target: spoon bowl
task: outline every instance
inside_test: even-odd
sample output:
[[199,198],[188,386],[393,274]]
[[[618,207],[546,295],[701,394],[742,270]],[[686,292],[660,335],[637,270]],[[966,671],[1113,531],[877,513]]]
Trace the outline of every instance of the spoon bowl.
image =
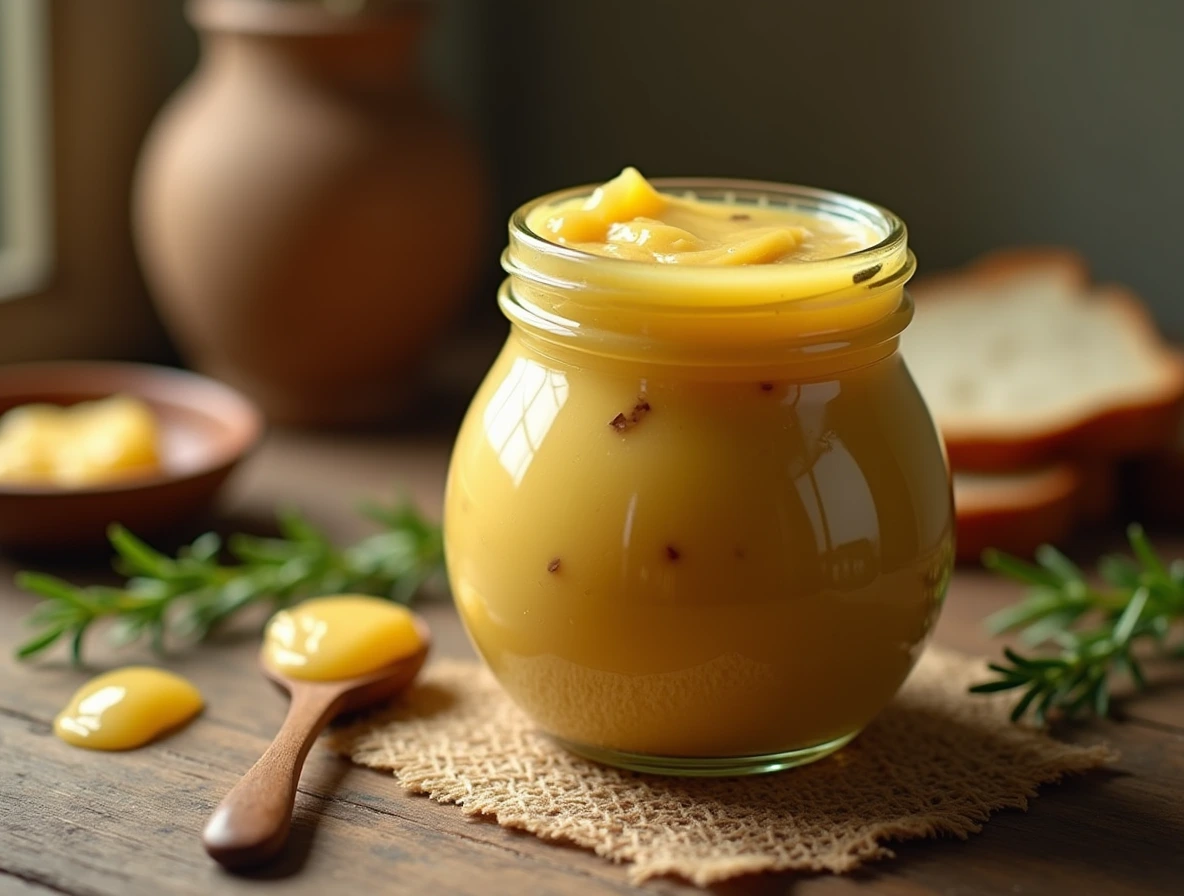
[[[340,703],[335,710],[335,715],[358,712],[389,700],[405,689],[414,681],[426,660],[430,645],[430,632],[425,621],[417,614],[411,614],[421,643],[420,650],[389,665],[363,675],[346,679],[322,681],[295,678],[277,669],[268,662],[264,651],[260,651],[259,664],[265,677],[294,698],[297,691],[322,689],[340,693]],[[342,691],[342,685],[349,685],[346,690]]]
[[379,669],[353,678],[322,681],[294,678],[273,667],[261,653],[260,666],[265,676],[290,695],[291,700],[286,718],[270,747],[219,803],[203,831],[203,843],[208,854],[227,869],[250,868],[267,862],[283,848],[288,836],[298,783],[305,759],[318,735],[332,719],[346,712],[356,712],[386,702],[411,685],[425,661],[430,648],[430,632],[423,618],[413,613],[413,619],[421,644],[416,652]]

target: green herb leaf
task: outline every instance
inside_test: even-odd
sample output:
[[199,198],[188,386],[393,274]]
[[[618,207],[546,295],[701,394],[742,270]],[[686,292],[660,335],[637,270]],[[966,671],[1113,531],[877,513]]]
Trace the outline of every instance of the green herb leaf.
[[93,624],[103,619],[113,620],[110,633],[117,646],[148,638],[154,649],[162,653],[170,642],[199,642],[246,608],[260,603],[274,610],[306,597],[349,591],[410,602],[421,585],[442,569],[442,540],[439,527],[424,518],[415,507],[404,502],[390,509],[374,508],[371,514],[385,529],[341,551],[319,530],[295,511],[284,511],[278,518],[282,539],[235,534],[227,543],[234,562],[225,565],[219,559],[224,544],[215,533],[207,533],[169,558],[117,523],[108,529],[117,569],[127,577],[122,587],[78,586],[45,573],[23,572],[16,576],[16,585],[42,599],[25,621],[36,633],[16,651],[22,660],[44,651],[60,639],[68,639],[71,659],[77,664],[83,661],[86,634]]
[[1035,553],[1037,562],[1055,576],[1061,584],[1065,584],[1076,581],[1081,581],[1085,578],[1083,572],[1062,553],[1050,545],[1041,545]]
[[53,627],[46,630],[17,648],[16,655],[19,659],[25,659],[41,652],[58,640],[65,632],[65,627]]
[[1145,684],[1143,671],[1132,650],[1141,642],[1152,642],[1184,658],[1184,644],[1168,645],[1174,622],[1184,618],[1184,561],[1177,560],[1166,566],[1139,525],[1127,528],[1132,557],[1103,557],[1098,564],[1098,575],[1110,589],[1094,589],[1083,571],[1054,547],[1044,545],[1036,552],[1037,566],[993,550],[984,553],[984,564],[1001,575],[1030,586],[1023,600],[988,617],[987,626],[992,633],[1020,630],[1021,640],[1031,648],[1045,646],[1045,654],[1029,655],[1007,647],[1003,652],[1005,661],[988,666],[995,678],[970,687],[972,694],[1024,689],[1011,714],[1016,722],[1030,711],[1039,724],[1055,711],[1069,717],[1088,711],[1102,717],[1109,712],[1112,674],[1126,674],[1140,690]]

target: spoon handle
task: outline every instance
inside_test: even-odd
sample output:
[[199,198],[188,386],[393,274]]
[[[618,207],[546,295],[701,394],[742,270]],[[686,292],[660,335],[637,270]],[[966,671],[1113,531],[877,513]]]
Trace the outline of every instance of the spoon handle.
[[287,840],[298,783],[307,754],[319,733],[338,711],[344,695],[337,689],[312,686],[295,688],[284,723],[271,744],[255,764],[226,795],[212,815],[203,831],[203,843],[208,854],[226,868],[241,868],[264,863],[280,851]]

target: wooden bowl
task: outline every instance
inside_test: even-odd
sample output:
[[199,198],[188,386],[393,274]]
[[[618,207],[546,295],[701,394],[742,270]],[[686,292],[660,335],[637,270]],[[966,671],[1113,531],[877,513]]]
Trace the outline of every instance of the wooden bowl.
[[157,366],[110,362],[47,362],[0,366],[0,414],[16,406],[34,402],[68,405],[121,393],[142,399],[153,411],[161,433],[162,471],[145,477],[81,488],[0,483],[0,547],[29,550],[100,546],[105,540],[108,525],[118,521],[137,534],[147,535],[179,525],[206,509],[235,466],[259,441],[263,432],[262,415],[246,398],[224,384],[193,373]]

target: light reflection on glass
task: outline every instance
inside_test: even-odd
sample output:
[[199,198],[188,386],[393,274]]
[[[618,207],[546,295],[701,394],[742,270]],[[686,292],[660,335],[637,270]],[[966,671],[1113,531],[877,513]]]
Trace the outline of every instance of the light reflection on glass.
[[828,552],[856,541],[878,541],[879,523],[877,509],[870,488],[860,467],[842,442],[833,441],[830,448],[817,456],[811,468],[795,480],[799,494],[815,527],[819,550]]
[[[827,403],[839,394],[838,383],[823,383],[804,387],[798,409],[798,422],[806,450],[807,465],[795,475],[795,485],[814,532],[817,549],[827,565],[828,578],[835,584],[852,584],[873,575],[880,538],[878,512],[870,487],[858,462],[834,432],[825,428]],[[816,394],[805,395],[807,388]]]
[[532,360],[518,358],[486,407],[483,420],[486,438],[515,485],[519,484],[541,443],[567,399],[569,388],[565,375],[560,371],[548,369]]

